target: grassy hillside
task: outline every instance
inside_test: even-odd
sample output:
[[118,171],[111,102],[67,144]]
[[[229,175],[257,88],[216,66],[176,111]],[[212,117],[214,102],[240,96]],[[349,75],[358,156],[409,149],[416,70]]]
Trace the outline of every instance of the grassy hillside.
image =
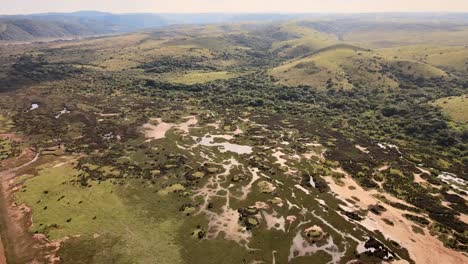
[[284,32],[288,32],[294,38],[275,42],[272,46],[272,51],[275,51],[279,53],[279,56],[284,57],[291,58],[303,55],[334,44],[338,42],[337,38],[331,34],[320,32],[314,29],[302,26],[296,22],[291,22],[283,24],[279,29]]
[[404,45],[424,44],[439,45],[465,45],[468,41],[468,27],[464,26],[450,30],[442,29],[436,29],[427,31],[407,30],[403,29],[392,31],[384,31],[376,29],[372,29],[364,31],[350,33],[344,37],[345,41],[376,48],[381,47],[392,47]]
[[377,88],[392,89],[399,87],[399,78],[422,78],[427,79],[444,77],[448,76],[444,71],[424,63],[412,60],[403,60],[395,57],[383,56],[380,52],[366,50],[348,45],[336,45],[321,50],[307,57],[287,62],[269,71],[269,72],[278,83],[289,85],[309,85],[318,89],[331,88],[341,88],[348,89],[354,87]]
[[239,73],[230,72],[224,71],[208,72],[192,71],[194,72],[189,72],[176,75],[170,75],[166,77],[167,81],[176,83],[185,84],[191,85],[192,84],[204,83],[216,80],[225,80],[229,79],[234,78],[240,75]]
[[327,18],[306,20],[300,22],[301,25],[318,31],[335,35],[339,40],[358,45],[373,48],[392,47],[406,45],[424,44],[437,45],[465,45],[468,40],[468,20],[464,17],[450,16],[438,19],[434,17],[401,16],[397,18],[390,15],[376,15],[369,14],[369,17],[361,16],[355,16],[343,17],[332,19]]
[[443,98],[436,101],[434,104],[442,108],[443,112],[445,112],[451,119],[455,121],[463,124],[468,125],[468,95],[464,95],[460,96]]
[[52,38],[87,35],[102,33],[81,25],[75,24],[55,22],[39,21],[28,19],[20,19],[16,20],[0,20],[0,40],[8,41],[9,40],[21,41],[32,40],[36,38]]
[[464,46],[440,46],[418,45],[411,46],[407,46],[383,49],[379,51],[382,55],[398,59],[413,60],[432,65],[450,71],[454,71],[466,74],[468,73],[468,47]]

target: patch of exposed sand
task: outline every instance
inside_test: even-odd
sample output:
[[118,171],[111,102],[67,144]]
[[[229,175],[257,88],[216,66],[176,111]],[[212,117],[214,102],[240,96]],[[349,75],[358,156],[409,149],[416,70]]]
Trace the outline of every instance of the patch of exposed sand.
[[379,172],[384,171],[389,169],[391,167],[389,165],[385,165],[378,168],[378,170]]
[[290,175],[294,175],[297,171],[297,169],[295,169],[285,164],[289,161],[284,157],[288,157],[291,159],[295,160],[299,160],[300,158],[300,156],[296,154],[294,155],[287,155],[279,149],[275,149],[275,150],[272,154],[272,156],[276,159],[275,164],[279,164],[281,166],[279,167],[285,168],[285,170],[286,174]]
[[[326,158],[324,156],[326,151],[326,147],[325,149],[322,144],[315,142],[314,143],[310,143],[304,144],[308,147],[309,151],[305,153],[305,156],[315,156],[323,160]],[[318,152],[319,150],[320,152],[320,153]]]
[[329,235],[324,245],[319,246],[315,243],[312,244],[304,238],[301,234],[301,230],[299,230],[293,239],[288,258],[288,262],[297,257],[311,255],[319,251],[323,251],[330,255],[333,259],[328,263],[338,263],[345,254],[346,250],[342,252],[339,249],[333,242],[333,238]]
[[468,215],[462,213],[461,212],[459,216],[457,216],[458,219],[463,222],[468,224]]
[[282,166],[286,166],[287,159],[283,158],[285,155],[286,154],[279,150],[275,150],[277,151],[273,152],[272,156],[276,158],[278,160],[274,162],[277,164],[280,164]]
[[[461,253],[444,247],[441,241],[432,236],[417,234],[412,231],[411,222],[401,215],[406,212],[388,205],[384,207],[388,209],[379,216],[369,214],[368,219],[360,223],[369,230],[379,230],[384,236],[397,242],[403,247],[407,248],[412,259],[417,263],[437,264],[440,263],[468,263],[468,258]],[[353,196],[359,198],[355,205],[362,209],[367,209],[369,205],[374,205],[380,202],[374,195],[380,194],[376,190],[366,191],[355,182],[348,173],[344,172],[341,168],[332,170],[344,174],[344,178],[340,179],[346,184],[342,186],[337,185],[330,177],[326,177],[331,190],[340,198],[344,201],[346,199],[352,199]],[[388,200],[396,201],[407,204],[407,203],[389,195],[385,195]],[[390,226],[383,221],[383,217],[393,222],[395,226]],[[353,190],[348,189],[353,186]]]
[[237,199],[244,200],[245,200],[250,193],[252,189],[253,184],[259,179],[260,179],[259,170],[258,168],[248,168],[250,172],[252,175],[252,177],[249,183],[241,188],[242,191],[242,195]]
[[[58,250],[59,251],[62,244],[64,242],[70,238],[68,236],[62,239],[51,241],[43,234],[34,234],[33,238],[41,242],[46,245],[44,246],[51,249],[51,251],[46,254],[45,257],[50,264],[61,263],[62,260],[58,254]],[[74,237],[79,237],[79,235],[78,235]]]
[[367,150],[368,149],[359,145],[355,145],[356,148],[362,152],[368,154],[371,152]]
[[109,117],[116,116],[120,115],[120,113],[94,113],[102,117]]
[[[187,121],[178,124],[172,123],[167,123],[162,121],[162,118],[151,119],[151,122],[144,124],[143,126],[145,137],[151,140],[165,138],[166,132],[173,128],[178,129],[187,134],[189,132],[189,128],[197,124],[199,122],[195,116],[188,116],[183,118]],[[157,122],[156,126],[152,122]]]
[[286,220],[291,223],[295,221],[297,218],[295,215],[290,215],[286,217]]
[[232,132],[234,135],[238,135],[243,133],[243,129],[242,131],[239,127],[236,127],[236,130]]
[[295,187],[300,190],[304,192],[306,194],[310,194],[309,190],[306,189],[302,186],[298,184],[296,184]]
[[10,255],[15,258],[27,258],[31,260],[29,263],[57,263],[58,257],[56,253],[58,249],[56,244],[50,242],[50,241],[42,239],[36,235],[33,236],[29,231],[29,227],[33,224],[32,215],[32,210],[24,204],[18,205],[14,201],[14,192],[18,189],[13,179],[17,176],[10,172],[2,172],[1,175],[2,180],[1,187],[2,203],[10,203],[9,205],[3,204],[1,210],[4,218],[3,220],[6,227],[5,232],[6,236],[5,239],[8,239],[7,249]]
[[258,209],[269,209],[270,206],[266,203],[264,202],[258,201],[251,207]]
[[[207,183],[195,194],[193,198],[202,197],[204,203],[200,206],[200,210],[196,214],[203,213],[207,216],[209,221],[207,229],[207,239],[213,239],[223,234],[225,239],[234,241],[245,246],[252,234],[246,230],[246,228],[239,223],[239,218],[240,216],[238,211],[230,208],[230,200],[231,194],[229,188],[225,188],[220,184],[228,182],[227,178],[231,170],[236,166],[240,166],[239,162],[233,158],[232,158],[222,165],[226,171],[222,173],[209,178]],[[214,212],[207,209],[209,202],[216,197],[221,197],[225,199],[225,203],[221,209],[221,213]],[[222,195],[218,194],[220,193],[225,193]]]
[[414,182],[420,184],[425,184],[427,183],[426,180],[425,181],[422,177],[421,179],[421,174],[417,173],[413,173],[414,178]]
[[244,154],[251,154],[253,148],[249,146],[230,143],[228,142],[223,142],[219,143],[215,142],[216,137],[217,138],[222,138],[228,140],[234,139],[232,135],[206,135],[201,138],[193,137],[193,138],[199,142],[197,143],[203,146],[214,147],[220,147],[220,151],[223,153],[227,151],[239,154],[239,155]]
[[63,116],[61,115],[69,113],[71,112],[66,108],[65,108],[59,112],[55,117],[57,119],[61,117],[59,116]]
[[286,231],[285,226],[286,221],[284,217],[283,216],[279,216],[277,212],[274,209],[273,212],[270,214],[264,211],[262,211],[262,214],[266,225],[268,230],[274,229],[279,230],[284,232]]
[[267,181],[259,181],[257,184],[257,185],[262,193],[271,193],[276,190],[276,186],[275,186],[271,183]]
[[441,186],[434,185],[430,183],[426,180],[421,177],[422,174],[431,174],[430,171],[427,170],[419,167],[416,168],[422,172],[420,173],[413,173],[414,177],[414,182],[425,186],[428,187],[436,188],[439,189],[443,187]]
[[431,172],[425,169],[418,167],[416,168],[421,171],[423,173],[429,174],[430,176]]
[[468,192],[468,183],[463,179],[458,177],[454,174],[446,172],[442,172],[439,176],[438,174],[438,179],[439,179],[445,183],[450,185],[453,189],[464,192]]
[[308,144],[304,144],[308,147],[308,151],[307,151],[301,155],[306,159],[310,159],[313,157],[315,157],[322,161],[325,160],[325,156],[326,150],[327,149],[323,148],[323,145],[319,143],[306,143]]

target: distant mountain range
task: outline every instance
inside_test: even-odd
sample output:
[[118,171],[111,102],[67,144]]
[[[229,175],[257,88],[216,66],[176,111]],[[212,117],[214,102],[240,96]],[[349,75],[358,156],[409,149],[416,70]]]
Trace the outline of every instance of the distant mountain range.
[[271,14],[228,14],[152,14],[148,13],[128,14],[116,14],[92,11],[81,11],[72,13],[50,13],[26,15],[18,15],[0,16],[0,41],[29,41],[37,39],[71,37],[97,35],[130,32],[147,28],[160,27],[173,24],[203,24],[246,21],[249,20],[261,21],[282,20],[289,19],[293,17],[292,15]]
[[[159,27],[176,24],[198,24],[227,23],[247,21],[282,21],[297,18],[305,18],[323,21],[333,21],[360,18],[368,22],[377,21],[382,24],[382,19],[389,21],[393,19],[406,21],[415,20],[447,21],[468,24],[468,14],[433,14],[421,13],[411,14],[407,13],[367,14],[352,14],[348,15],[332,14],[220,14],[213,13],[199,14],[154,14],[150,13],[116,14],[93,11],[81,11],[72,13],[49,13],[25,15],[0,15],[0,41],[31,41],[50,38],[61,38],[123,33],[149,28]],[[340,26],[338,21],[332,27]],[[318,23],[319,27],[324,25]],[[332,29],[327,27],[327,31]]]

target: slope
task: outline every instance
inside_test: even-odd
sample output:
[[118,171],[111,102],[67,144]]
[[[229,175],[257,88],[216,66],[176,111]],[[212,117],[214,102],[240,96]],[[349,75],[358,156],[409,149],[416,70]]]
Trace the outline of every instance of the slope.
[[404,60],[383,56],[377,52],[363,49],[349,45],[335,45],[321,50],[303,58],[292,60],[270,70],[269,72],[276,82],[281,84],[294,86],[299,85],[309,85],[317,89],[332,88],[341,88],[348,89],[356,87],[387,89],[397,88],[400,84],[398,78],[421,78],[428,79],[446,77],[447,75],[444,71],[424,63],[412,60]]

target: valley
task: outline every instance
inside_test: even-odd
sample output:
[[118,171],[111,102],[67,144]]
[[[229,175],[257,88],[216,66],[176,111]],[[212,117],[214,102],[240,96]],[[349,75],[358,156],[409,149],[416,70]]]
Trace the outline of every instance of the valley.
[[468,135],[467,125],[468,49],[457,36],[465,36],[464,20],[435,26],[425,20],[405,23],[429,24],[423,31],[401,26],[396,32],[392,19],[377,24],[356,19],[344,24],[359,25],[355,31],[323,19],[294,18],[286,21],[241,22],[192,25],[170,25],[117,35],[39,43],[0,46],[0,191],[0,235],[7,263],[168,263],[467,263]]

